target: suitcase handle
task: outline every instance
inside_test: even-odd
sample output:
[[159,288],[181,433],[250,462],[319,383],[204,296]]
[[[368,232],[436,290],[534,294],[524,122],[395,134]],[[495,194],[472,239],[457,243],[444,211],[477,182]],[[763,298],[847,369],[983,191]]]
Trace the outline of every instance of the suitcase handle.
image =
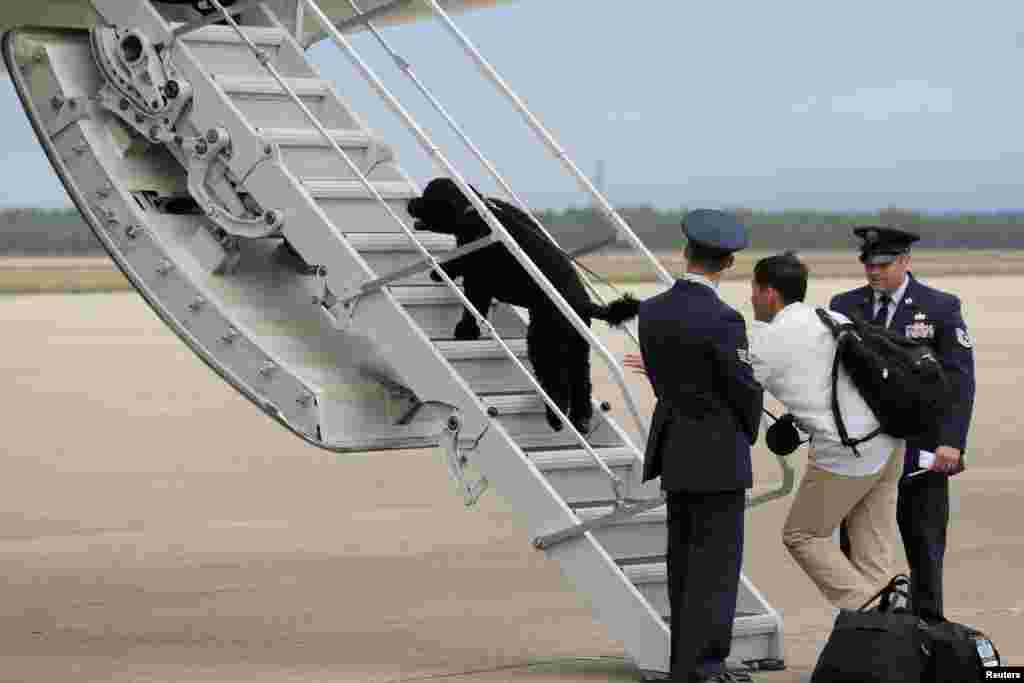
[[910,582],[909,577],[903,574],[898,574],[891,579],[883,588],[860,607],[857,611],[862,612],[868,611],[869,606],[881,597],[894,593],[903,593],[896,588],[897,581],[904,580],[908,586]]

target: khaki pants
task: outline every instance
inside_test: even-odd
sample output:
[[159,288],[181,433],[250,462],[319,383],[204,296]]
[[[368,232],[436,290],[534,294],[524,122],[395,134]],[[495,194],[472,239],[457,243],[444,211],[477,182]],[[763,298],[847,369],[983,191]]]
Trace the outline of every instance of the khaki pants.
[[[903,447],[896,450],[878,473],[865,477],[852,477],[836,475],[809,463],[793,502],[783,530],[783,542],[791,554],[823,594],[835,607],[853,609],[861,607],[892,578],[899,538],[896,518],[898,486],[903,466]],[[848,559],[832,536],[844,517],[848,524],[852,557]]]

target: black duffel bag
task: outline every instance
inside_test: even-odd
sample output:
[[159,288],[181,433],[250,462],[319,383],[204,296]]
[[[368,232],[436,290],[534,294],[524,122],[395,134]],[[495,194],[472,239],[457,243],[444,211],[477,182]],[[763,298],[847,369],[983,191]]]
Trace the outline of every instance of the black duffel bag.
[[[811,678],[811,683],[921,683],[928,669],[931,655],[931,640],[927,623],[904,609],[889,609],[888,605],[895,603],[893,597],[907,581],[906,576],[895,577],[879,594],[858,610],[840,610],[827,643],[819,658]],[[878,598],[882,599],[883,611],[868,608]]]
[[930,626],[929,631],[932,642],[933,655],[927,680],[936,683],[960,683],[964,681],[984,681],[984,668],[1000,666],[1001,662],[998,651],[985,634],[969,626],[953,622],[943,621]]

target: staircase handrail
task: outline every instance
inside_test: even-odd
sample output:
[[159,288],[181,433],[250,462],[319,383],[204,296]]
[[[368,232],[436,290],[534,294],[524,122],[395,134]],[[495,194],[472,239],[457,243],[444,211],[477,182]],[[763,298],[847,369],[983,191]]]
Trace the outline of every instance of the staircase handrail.
[[[395,114],[399,116],[421,145],[449,174],[469,202],[478,212],[495,234],[499,235],[505,246],[530,275],[576,330],[606,361],[616,382],[620,387],[628,408],[641,434],[645,437],[649,429],[626,382],[624,374],[612,355],[563,297],[521,248],[491,211],[487,203],[476,194],[454,166],[399,102],[372,70],[359,56],[342,33],[333,24],[315,0],[305,0],[308,8],[316,17],[336,45],[344,51],[352,63]],[[592,451],[585,438],[568,423],[580,442],[588,452]],[[554,405],[543,392],[544,400],[549,406]],[[486,323],[486,319],[474,312],[475,317]],[[593,457],[599,459],[595,452]],[[562,411],[555,409],[556,414]],[[629,444],[635,449],[635,444]]]
[[[245,33],[219,0],[208,0],[240,38],[287,95],[345,163],[376,202],[382,206],[421,254],[437,271],[443,280],[475,318],[483,331],[488,331],[506,355],[526,377],[548,407],[555,413],[610,481],[617,506],[621,506],[625,497],[624,482],[606,464],[510,348],[493,327],[443,269],[437,267],[437,261],[334,139],[326,127],[305,104],[272,63],[270,57],[259,49]],[[314,0],[306,0],[307,5],[337,44],[341,46],[368,79],[401,115],[418,139],[448,172],[456,183],[499,238],[579,332],[609,358],[609,353],[544,275],[521,249],[486,205],[471,189],[452,164],[359,57]],[[647,431],[623,378],[621,384],[628,405],[643,434]],[[259,5],[268,18],[277,19],[264,2]]]
[[[488,159],[447,109],[414,71],[411,63],[397,52],[371,21],[370,12],[360,12],[358,5],[352,0],[347,0],[356,14],[349,21],[356,23],[365,23],[366,27],[395,64],[397,69],[406,76],[434,109],[445,121],[456,136],[497,182],[513,202],[552,243],[562,249],[557,240],[530,209],[525,201],[518,195],[492,162]],[[582,269],[574,260],[575,255],[563,250],[576,271],[581,275],[581,279],[600,304],[608,303],[599,288],[594,285],[589,276],[583,276]],[[639,349],[639,343],[632,330],[627,325],[622,329]],[[607,242],[603,240],[599,243],[603,245]],[[613,239],[607,243],[612,243],[617,240]]]
[[663,267],[601,193],[571,159],[565,150],[498,73],[494,67],[485,59],[479,50],[457,26],[448,14],[436,0],[423,0],[432,10],[486,78],[510,101],[529,126],[541,139],[549,150],[565,167],[596,202],[601,211],[623,237],[650,262],[663,284],[670,287],[675,284],[675,278]]

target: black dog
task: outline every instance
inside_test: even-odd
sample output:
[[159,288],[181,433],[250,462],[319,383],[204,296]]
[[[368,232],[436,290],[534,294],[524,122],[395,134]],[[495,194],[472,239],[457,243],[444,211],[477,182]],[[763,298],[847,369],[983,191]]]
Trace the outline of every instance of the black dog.
[[[492,299],[528,309],[530,319],[527,334],[528,356],[540,384],[581,433],[588,434],[593,413],[591,398],[590,355],[589,345],[502,243],[496,243],[445,263],[442,267],[451,278],[462,277],[466,296],[484,317],[488,314]],[[594,317],[616,326],[636,316],[640,302],[628,294],[606,306],[592,302],[567,255],[540,230],[529,216],[515,206],[495,198],[484,198],[491,210],[514,239],[588,326]],[[409,200],[408,211],[416,219],[415,229],[455,235],[458,247],[490,235],[491,229],[453,182],[447,178],[436,178],[428,184],[422,197]],[[475,340],[482,334],[475,319],[467,309],[453,333],[458,340]],[[546,408],[547,419],[552,429],[561,430],[563,425],[551,409]],[[436,272],[430,275],[436,281],[442,281]]]

